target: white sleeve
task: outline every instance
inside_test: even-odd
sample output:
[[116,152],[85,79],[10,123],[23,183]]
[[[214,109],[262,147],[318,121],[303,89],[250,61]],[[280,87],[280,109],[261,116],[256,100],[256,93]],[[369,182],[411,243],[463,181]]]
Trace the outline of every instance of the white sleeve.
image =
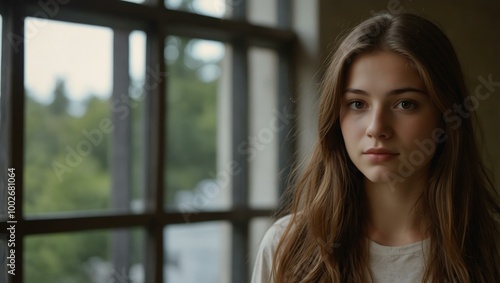
[[285,229],[289,222],[290,216],[285,216],[274,223],[268,230],[265,234],[262,240],[256,257],[256,261],[253,270],[251,283],[274,283],[271,277],[272,271],[272,264],[274,253],[281,237]]

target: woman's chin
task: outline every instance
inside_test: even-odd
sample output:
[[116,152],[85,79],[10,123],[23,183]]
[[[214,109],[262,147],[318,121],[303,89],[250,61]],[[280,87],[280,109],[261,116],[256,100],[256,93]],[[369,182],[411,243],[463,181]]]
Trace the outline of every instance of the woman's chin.
[[393,184],[401,182],[402,177],[398,175],[394,172],[383,170],[377,170],[377,172],[370,172],[366,174],[362,174],[365,176],[365,181],[371,182],[374,183],[381,184],[385,183],[393,185]]

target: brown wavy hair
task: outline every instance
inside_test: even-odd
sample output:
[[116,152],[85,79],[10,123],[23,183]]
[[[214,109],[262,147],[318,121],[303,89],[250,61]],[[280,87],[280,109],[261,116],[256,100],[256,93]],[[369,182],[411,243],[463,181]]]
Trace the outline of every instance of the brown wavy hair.
[[410,14],[391,15],[385,14],[375,16],[361,23],[346,36],[332,55],[324,76],[319,111],[319,128],[317,142],[309,162],[301,176],[292,187],[293,200],[287,211],[292,214],[289,224],[285,230],[274,255],[272,276],[275,282],[362,282],[371,281],[368,257],[368,242],[364,228],[365,222],[365,205],[362,174],[349,159],[341,132],[339,120],[340,108],[347,71],[354,57],[362,53],[380,51],[391,51],[410,59],[426,86],[432,101],[443,115],[442,125],[447,139],[438,145],[435,155],[431,161],[428,184],[418,201],[419,211],[429,224],[427,232],[431,239],[422,282],[495,282],[500,278],[498,249],[494,243],[500,238],[494,217],[500,213],[498,194],[495,190],[490,174],[483,163],[476,131],[477,122],[472,111],[466,113],[471,116],[454,122],[444,114],[456,104],[463,105],[468,93],[459,61],[450,41],[436,25],[421,17]]

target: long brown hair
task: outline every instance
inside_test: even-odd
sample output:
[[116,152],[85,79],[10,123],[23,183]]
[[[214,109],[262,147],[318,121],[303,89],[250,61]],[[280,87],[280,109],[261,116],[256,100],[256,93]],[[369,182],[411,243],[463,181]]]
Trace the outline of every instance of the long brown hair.
[[360,282],[370,281],[368,255],[368,243],[364,229],[365,209],[362,174],[349,159],[341,132],[339,120],[340,107],[347,70],[354,57],[362,53],[382,50],[394,52],[409,59],[419,73],[433,102],[443,115],[442,124],[447,139],[438,145],[431,163],[428,184],[418,202],[422,216],[430,225],[427,232],[431,237],[429,254],[426,260],[423,282],[494,282],[500,278],[498,250],[494,244],[500,236],[494,218],[500,211],[498,195],[495,191],[492,180],[483,163],[476,138],[474,111],[469,111],[462,117],[450,117],[444,114],[456,104],[463,105],[468,95],[459,61],[449,40],[436,25],[427,20],[412,14],[391,15],[386,14],[373,17],[360,24],[349,33],[332,55],[324,76],[319,112],[319,127],[317,143],[307,166],[299,179],[293,186],[293,201],[289,209],[292,216],[275,252],[273,263],[273,277],[276,282]]

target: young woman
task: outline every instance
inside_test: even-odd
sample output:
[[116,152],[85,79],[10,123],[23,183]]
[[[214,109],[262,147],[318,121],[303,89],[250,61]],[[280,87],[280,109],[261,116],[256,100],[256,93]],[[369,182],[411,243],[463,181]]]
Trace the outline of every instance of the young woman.
[[499,198],[482,162],[474,127],[474,112],[457,56],[447,37],[432,23],[416,15],[378,15],[360,24],[344,39],[332,57],[323,82],[319,114],[319,135],[315,150],[305,171],[294,187],[294,200],[288,216],[280,219],[268,230],[261,244],[254,270],[252,282],[481,282],[499,282],[500,276],[498,216],[500,212]]

